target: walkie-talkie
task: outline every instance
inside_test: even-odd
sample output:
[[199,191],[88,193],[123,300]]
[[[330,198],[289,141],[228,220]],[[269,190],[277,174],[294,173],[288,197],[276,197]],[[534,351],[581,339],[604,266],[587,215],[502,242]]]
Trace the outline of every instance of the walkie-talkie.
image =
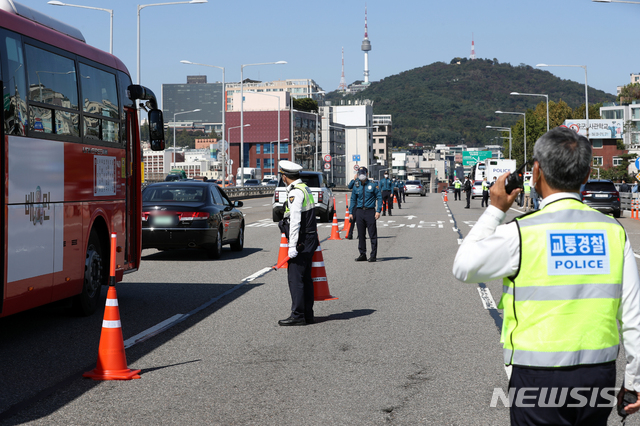
[[524,178],[523,171],[526,166],[529,162],[525,162],[514,172],[510,173],[505,180],[505,189],[507,194],[511,194],[512,191],[518,188],[524,189]]

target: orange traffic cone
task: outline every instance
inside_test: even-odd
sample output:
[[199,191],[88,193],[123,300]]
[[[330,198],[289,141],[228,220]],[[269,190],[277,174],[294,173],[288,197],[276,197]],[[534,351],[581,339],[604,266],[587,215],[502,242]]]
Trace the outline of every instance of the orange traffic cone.
[[94,370],[84,373],[83,377],[91,378],[95,380],[121,380],[140,379],[140,370],[130,370],[127,366],[117,298],[115,284],[115,264],[116,242],[116,233],[111,234],[111,268],[110,283],[107,296],[105,309],[99,346],[99,351],[96,368]]
[[445,190],[444,193],[444,202],[448,202],[447,192]]
[[348,234],[350,230],[351,224],[350,220],[349,219],[349,210],[348,201],[346,205],[345,217],[343,226],[343,230],[345,233],[345,239]]
[[322,254],[322,250],[319,243],[312,259],[312,268],[311,273],[314,286],[314,301],[336,300],[339,298],[330,295],[324,262]]
[[288,241],[284,233],[281,234],[281,239],[279,252],[278,259],[276,264],[279,265],[278,268],[282,268],[284,269],[288,268],[288,264],[289,263],[285,262],[281,265],[280,265],[284,259],[288,258]]
[[335,211],[334,212],[331,235],[329,239],[330,240],[341,240],[342,238],[340,237],[337,218]]
[[397,196],[396,196],[394,192],[393,198],[393,202],[394,204],[398,204]]

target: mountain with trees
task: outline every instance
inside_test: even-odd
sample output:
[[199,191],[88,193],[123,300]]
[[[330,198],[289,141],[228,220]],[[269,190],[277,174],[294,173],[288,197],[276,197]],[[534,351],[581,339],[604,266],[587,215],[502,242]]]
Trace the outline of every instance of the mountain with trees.
[[[527,112],[527,139],[531,141],[531,149],[536,139],[534,129],[542,125],[546,131],[546,102],[544,97],[514,96],[511,92],[549,95],[550,126],[554,127],[571,118],[584,118],[585,84],[558,78],[549,72],[523,64],[516,66],[493,59],[468,60],[464,58],[454,58],[449,64],[438,62],[388,77],[373,83],[364,91],[344,96],[339,91],[328,93],[326,99],[334,105],[345,104],[356,99],[369,99],[374,101],[374,114],[391,114],[393,121],[393,146],[404,147],[416,142],[428,145],[466,143],[469,147],[503,143],[499,132],[487,130],[486,126],[514,127],[517,133],[517,122],[522,129],[524,123],[520,115],[495,114],[496,110],[515,112]],[[589,117],[593,119],[600,118],[599,107],[603,102],[612,102],[617,99],[614,95],[589,87]],[[544,109],[543,120],[540,124],[537,119],[540,108]]]

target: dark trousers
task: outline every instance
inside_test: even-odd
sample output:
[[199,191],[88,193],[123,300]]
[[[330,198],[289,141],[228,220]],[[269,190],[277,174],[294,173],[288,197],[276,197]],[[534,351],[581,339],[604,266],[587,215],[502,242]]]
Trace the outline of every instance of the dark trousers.
[[483,191],[482,194],[482,200],[481,207],[488,207],[489,193],[488,191]]
[[346,238],[351,239],[353,238],[353,235],[355,227],[356,227],[355,220],[357,216],[358,207],[354,208],[354,214],[353,212],[354,221],[351,223],[350,224],[348,235],[347,234]]
[[314,288],[311,273],[313,253],[300,252],[295,258],[288,260],[288,282],[292,300],[291,317],[298,319],[313,320],[314,316],[313,312],[314,298]]
[[[570,369],[536,369],[513,366],[509,388],[515,388],[515,395],[510,412],[512,426],[530,425],[585,426],[606,426],[608,418],[612,410],[612,401],[617,393],[614,389],[616,372],[615,362],[603,364],[578,366]],[[543,404],[561,405],[558,407],[540,407],[538,397],[542,392],[542,388],[547,388]],[[533,405],[530,407],[517,407],[518,395],[523,393],[518,389],[527,388],[521,405]],[[579,391],[580,398],[571,397],[571,393],[573,388],[584,388]],[[565,402],[562,401],[562,388],[567,388]],[[602,388],[609,388],[604,394],[608,397],[602,398]],[[550,400],[554,387],[556,392],[554,400]],[[568,405],[586,405],[583,407],[568,407]],[[594,392],[597,396],[592,402],[592,396]]]
[[461,190],[460,188],[456,188],[455,190],[454,188],[454,200],[461,200]]
[[402,200],[401,200],[399,191],[396,187],[396,189],[394,189],[394,195],[398,203],[398,208],[401,209],[401,204]]
[[358,229],[358,239],[359,241],[358,248],[360,255],[366,255],[366,234],[368,233],[371,243],[371,257],[376,258],[377,256],[377,229],[375,217],[375,209],[358,209],[356,212],[356,225]]
[[466,192],[466,196],[467,206],[465,207],[470,207],[471,191],[472,190],[470,190]]
[[405,193],[405,192],[402,188],[400,191],[402,198],[402,202],[406,202]]
[[386,190],[381,192],[383,203],[382,208],[382,212],[386,214],[386,209],[388,208],[390,216],[393,203],[392,199],[391,198],[391,191]]

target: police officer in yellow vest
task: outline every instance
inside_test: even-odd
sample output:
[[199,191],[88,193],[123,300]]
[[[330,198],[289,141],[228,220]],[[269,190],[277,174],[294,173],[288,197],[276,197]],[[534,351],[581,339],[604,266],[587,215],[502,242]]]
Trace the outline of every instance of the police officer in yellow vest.
[[527,211],[531,209],[532,208],[531,191],[531,183],[530,179],[526,179],[524,182],[524,210]]
[[[640,388],[640,279],[633,251],[623,228],[616,220],[582,204],[579,192],[580,185],[589,178],[592,155],[591,143],[569,128],[556,128],[542,136],[535,144],[532,184],[543,198],[539,210],[522,216],[507,224],[502,224],[510,207],[521,189],[506,194],[504,174],[491,189],[491,204],[473,227],[458,250],[453,267],[454,276],[462,281],[477,283],[503,278],[503,292],[499,307],[504,310],[501,339],[505,364],[513,366],[509,386],[514,395],[510,413],[512,425],[605,425],[616,399],[616,360],[619,349],[619,324],[626,355],[626,369],[618,399],[635,394]],[[640,409],[640,401],[626,406],[627,415]]]
[[461,200],[461,192],[462,184],[456,175],[456,177],[454,181],[454,200]]
[[482,198],[481,207],[488,207],[489,203],[489,190],[490,186],[488,182],[486,177],[484,177],[482,183]]
[[302,169],[300,165],[283,159],[279,164],[280,173],[283,181],[286,185],[287,197],[284,218],[280,225],[288,240],[288,282],[292,300],[292,304],[290,317],[277,323],[281,326],[299,326],[313,323],[314,288],[311,274],[312,262],[312,257],[319,244],[314,201],[313,196],[307,186],[300,178],[299,173]]

